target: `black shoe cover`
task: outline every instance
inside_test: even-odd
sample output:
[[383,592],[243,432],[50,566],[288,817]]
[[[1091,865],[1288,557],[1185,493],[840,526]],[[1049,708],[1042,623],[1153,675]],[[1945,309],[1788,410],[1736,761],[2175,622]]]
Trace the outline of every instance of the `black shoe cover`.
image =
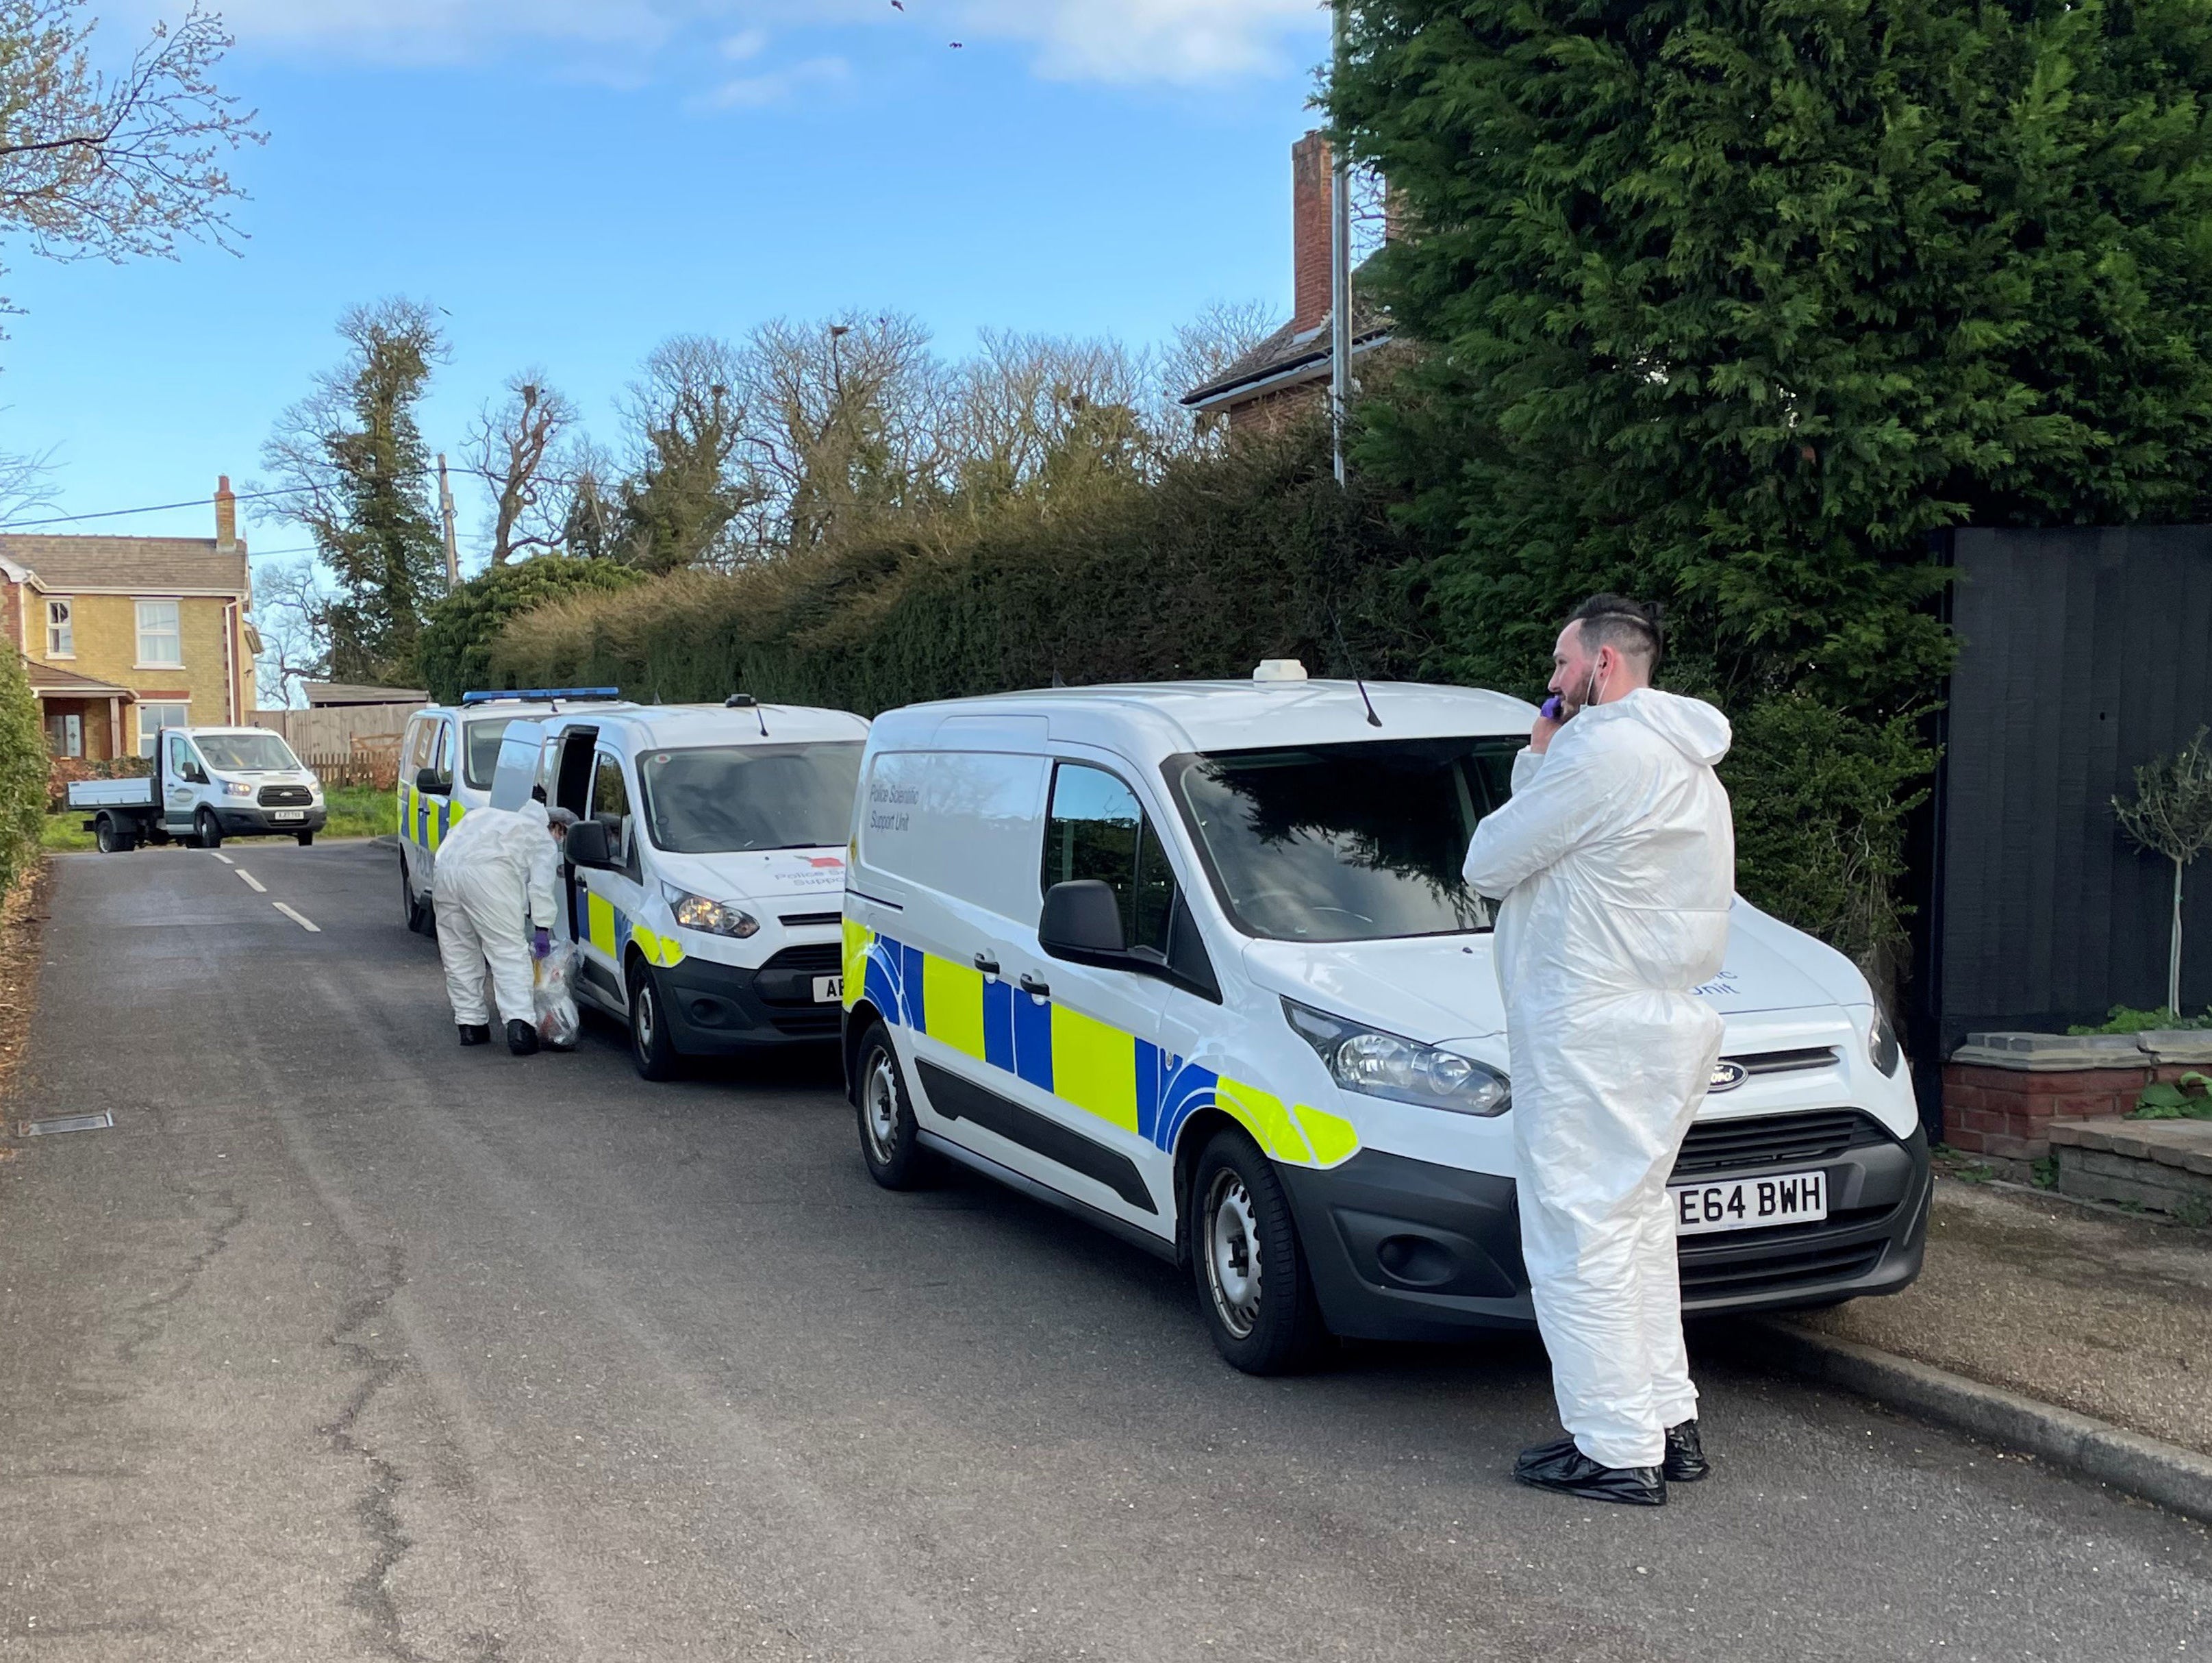
[[491,1033],[488,1025],[459,1025],[459,1045],[465,1047],[483,1045],[490,1043]]
[[530,1024],[516,1019],[507,1023],[506,1033],[508,1048],[514,1056],[534,1055],[540,1048],[537,1030]]
[[1692,1483],[1706,1478],[1711,1468],[1702,1450],[1698,1422],[1693,1418],[1666,1430],[1663,1475],[1668,1483]]
[[1524,1451],[1516,1462],[1513,1476],[1522,1483],[1588,1499],[1652,1508],[1666,1504],[1666,1483],[1659,1467],[1607,1468],[1583,1453],[1570,1437]]

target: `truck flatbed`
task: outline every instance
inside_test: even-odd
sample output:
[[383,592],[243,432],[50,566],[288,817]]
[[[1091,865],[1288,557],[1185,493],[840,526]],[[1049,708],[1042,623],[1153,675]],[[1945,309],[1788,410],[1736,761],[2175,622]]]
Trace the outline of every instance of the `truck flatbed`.
[[149,776],[112,779],[70,782],[66,788],[68,807],[74,810],[88,810],[106,807],[128,807],[151,808],[155,803],[155,783]]

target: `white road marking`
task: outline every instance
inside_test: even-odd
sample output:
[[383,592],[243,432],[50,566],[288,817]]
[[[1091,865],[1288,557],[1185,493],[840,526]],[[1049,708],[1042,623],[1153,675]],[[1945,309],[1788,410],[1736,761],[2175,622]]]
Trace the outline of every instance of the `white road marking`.
[[284,903],[277,902],[272,904],[276,909],[301,925],[305,929],[311,933],[320,933],[319,926]]
[[228,856],[216,851],[213,857],[227,865],[234,865],[234,862]]
[[241,868],[234,868],[235,874],[258,894],[265,892],[265,886],[251,874],[249,871]]

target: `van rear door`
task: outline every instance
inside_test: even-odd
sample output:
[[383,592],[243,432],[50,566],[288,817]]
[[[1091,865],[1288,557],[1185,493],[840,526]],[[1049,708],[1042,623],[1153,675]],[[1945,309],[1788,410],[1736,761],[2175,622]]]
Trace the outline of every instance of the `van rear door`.
[[542,722],[517,720],[507,722],[502,734],[489,789],[489,803],[492,807],[512,811],[517,810],[529,799],[538,780],[545,726]]

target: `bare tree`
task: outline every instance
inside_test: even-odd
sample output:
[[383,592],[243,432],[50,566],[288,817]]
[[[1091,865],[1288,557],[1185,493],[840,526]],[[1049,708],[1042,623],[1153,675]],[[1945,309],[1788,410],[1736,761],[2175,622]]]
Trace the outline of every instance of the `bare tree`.
[[273,692],[282,704],[290,706],[303,681],[323,679],[329,673],[330,642],[327,613],[332,598],[324,588],[313,560],[270,563],[254,576],[254,622],[263,646],[256,661],[258,682],[264,699]]
[[1204,422],[1180,401],[1186,393],[1218,377],[1237,360],[1265,341],[1279,326],[1275,314],[1263,303],[1217,302],[1207,306],[1192,321],[1178,327],[1158,356],[1152,423],[1167,450],[1183,453],[1206,449],[1219,442],[1224,435],[1221,423]]
[[946,423],[947,442],[955,456],[954,474],[961,498],[976,507],[1011,496],[1072,490],[1108,477],[1133,477],[1150,471],[1157,443],[1139,410],[1150,395],[1151,366],[1117,343],[986,332],[981,351],[953,371]]
[[736,365],[743,449],[739,460],[751,486],[742,534],[753,557],[817,546],[875,517],[934,498],[940,487],[948,458],[943,420],[943,377],[923,326],[907,316],[847,314],[811,325],[778,320],[753,331]]
[[653,571],[729,564],[727,531],[751,495],[732,463],[742,422],[738,362],[726,342],[705,336],[679,336],[665,342],[648,356],[642,376],[630,388],[623,410],[632,428],[630,472],[620,486],[622,527],[611,551],[617,557]]
[[618,557],[623,527],[622,499],[623,476],[620,465],[612,454],[580,431],[572,437],[555,470],[563,484],[560,510],[560,546],[570,557],[613,558]]
[[468,471],[482,479],[493,499],[490,564],[502,566],[519,554],[548,551],[562,546],[571,482],[562,475],[561,442],[575,423],[576,410],[562,394],[546,385],[543,372],[532,369],[509,380],[501,401],[486,405],[467,435]]
[[92,68],[88,44],[96,23],[84,15],[86,0],[0,0],[0,229],[24,234],[40,255],[57,259],[173,257],[179,239],[198,239],[231,247],[230,203],[243,195],[219,162],[225,152],[265,137],[216,84],[213,72],[231,43],[216,16],[193,5],[173,28],[161,23],[125,69],[111,77]]

